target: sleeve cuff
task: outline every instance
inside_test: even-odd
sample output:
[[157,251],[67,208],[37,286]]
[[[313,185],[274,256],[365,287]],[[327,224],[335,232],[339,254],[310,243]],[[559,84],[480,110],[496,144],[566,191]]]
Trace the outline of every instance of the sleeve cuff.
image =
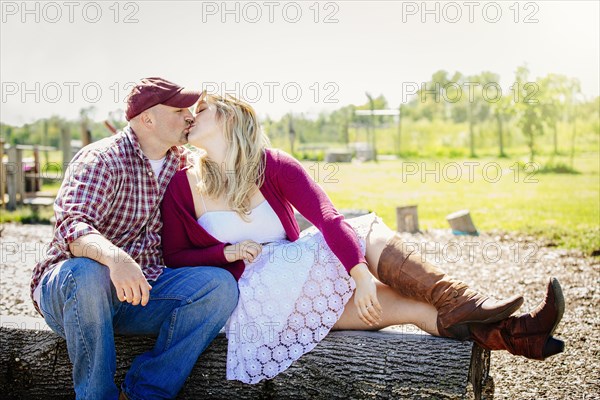
[[84,222],[78,221],[80,222],[74,222],[67,230],[65,237],[66,243],[69,244],[73,242],[79,238],[91,234],[100,234],[100,232],[92,226]]

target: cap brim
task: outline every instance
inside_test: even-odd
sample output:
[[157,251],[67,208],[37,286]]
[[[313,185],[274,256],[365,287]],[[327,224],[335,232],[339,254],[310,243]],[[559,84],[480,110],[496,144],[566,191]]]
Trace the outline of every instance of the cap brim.
[[192,106],[197,102],[201,95],[201,92],[191,90],[183,89],[177,93],[173,96],[165,100],[161,104],[172,107],[181,108],[188,108]]

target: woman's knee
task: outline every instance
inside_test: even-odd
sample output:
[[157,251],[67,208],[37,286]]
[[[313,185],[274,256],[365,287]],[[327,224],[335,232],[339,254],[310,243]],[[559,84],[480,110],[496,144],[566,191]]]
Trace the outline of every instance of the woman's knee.
[[369,264],[371,272],[377,277],[376,271],[379,259],[379,258],[389,239],[396,233],[391,229],[378,217],[374,222],[369,233],[366,238],[366,259]]

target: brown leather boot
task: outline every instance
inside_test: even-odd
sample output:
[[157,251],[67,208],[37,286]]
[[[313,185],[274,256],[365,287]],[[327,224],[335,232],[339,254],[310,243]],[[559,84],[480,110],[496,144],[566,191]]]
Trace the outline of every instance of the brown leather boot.
[[442,330],[459,325],[464,325],[463,330],[466,330],[469,323],[488,323],[500,321],[509,316],[523,304],[523,296],[514,296],[501,302],[496,302],[472,290],[464,283],[450,277],[438,268],[422,260],[421,254],[415,251],[410,253],[403,249],[403,243],[397,234],[387,242],[378,262],[378,277],[381,282],[391,287],[404,296],[414,299],[427,302],[435,306],[438,312],[438,325]]
[[[564,342],[551,336],[554,332],[561,319],[564,312],[564,297],[559,283],[556,278],[551,278],[548,283],[546,297],[533,312],[518,317],[514,316],[492,324],[469,324],[469,338],[488,350],[508,350],[511,354],[524,356],[531,359],[541,360],[564,351]],[[463,333],[443,331],[444,336],[461,335]]]

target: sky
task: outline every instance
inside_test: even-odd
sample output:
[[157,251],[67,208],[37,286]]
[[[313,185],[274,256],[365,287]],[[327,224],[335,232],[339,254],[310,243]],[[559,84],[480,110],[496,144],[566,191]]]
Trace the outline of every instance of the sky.
[[160,76],[186,87],[236,95],[252,103],[261,116],[277,118],[289,112],[311,116],[349,104],[364,104],[367,100],[365,93],[385,96],[391,107],[396,108],[437,70],[458,71],[467,75],[489,70],[500,75],[499,86],[507,93],[514,82],[516,67],[527,65],[533,78],[555,72],[579,79],[586,99],[599,95],[600,56],[599,1],[427,1],[228,1],[173,1],[41,2],[3,1],[1,5],[0,46],[1,122],[18,125],[54,115],[75,119],[82,108],[94,107],[93,119],[104,120],[112,112],[122,108],[131,83],[148,76]]

